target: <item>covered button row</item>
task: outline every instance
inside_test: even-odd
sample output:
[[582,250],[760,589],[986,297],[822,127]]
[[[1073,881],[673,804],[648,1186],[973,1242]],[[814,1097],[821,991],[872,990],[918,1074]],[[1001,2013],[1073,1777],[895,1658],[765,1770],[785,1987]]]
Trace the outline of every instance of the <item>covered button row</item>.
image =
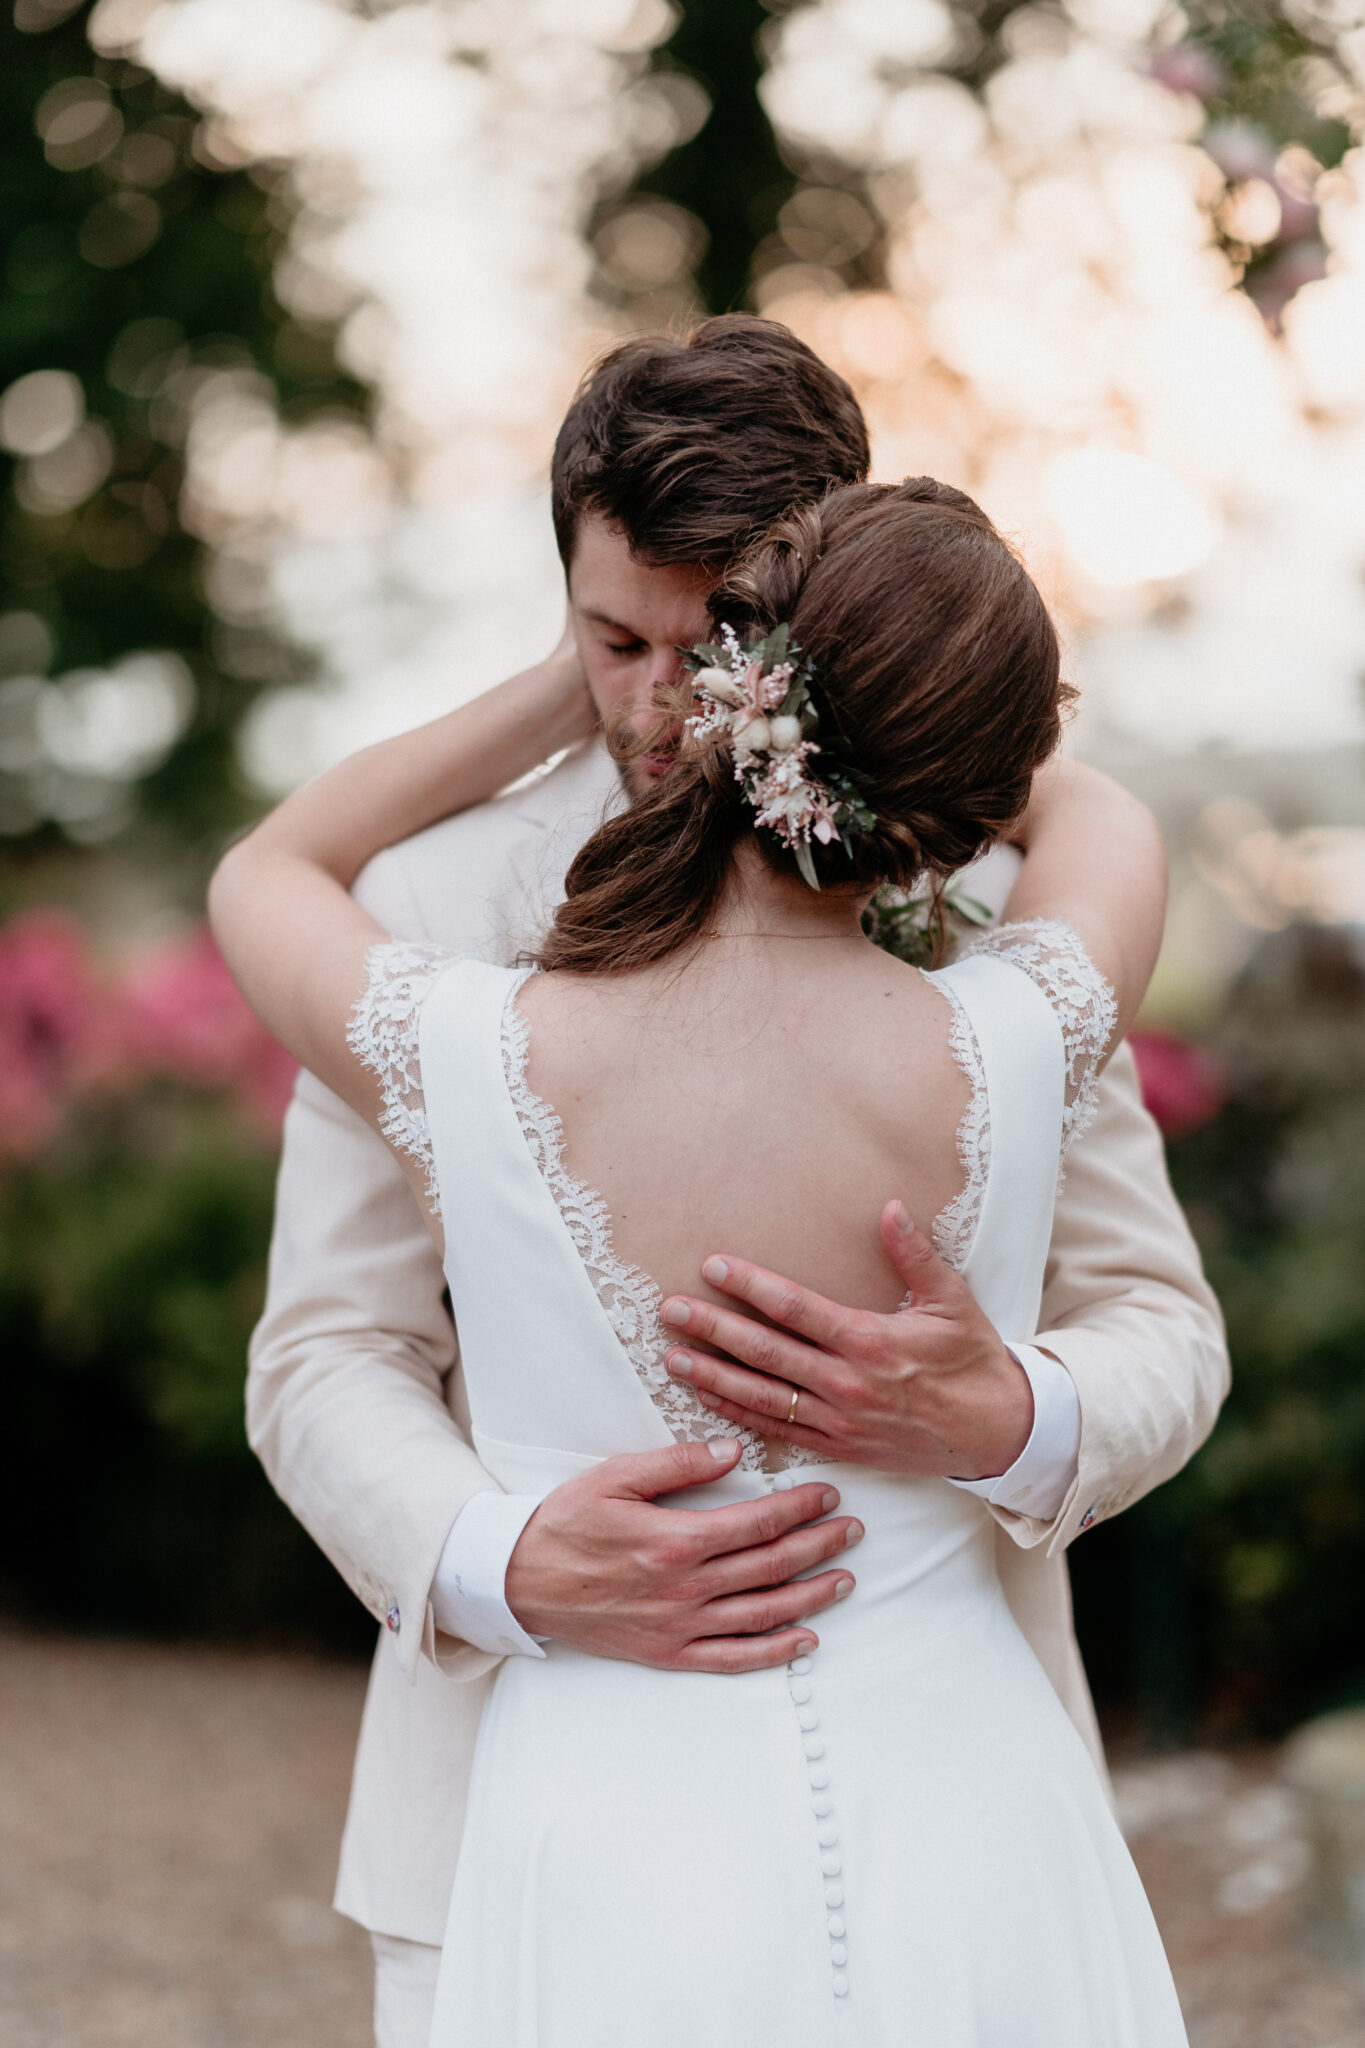
[[838,1831],[833,1821],[833,1800],[829,1797],[830,1773],[823,1765],[825,1746],[819,1735],[819,1717],[811,1706],[812,1690],[806,1680],[811,1668],[810,1658],[803,1656],[789,1664],[791,1698],[797,1709],[797,1721],[804,1737],[804,1754],[812,1767],[809,1773],[813,1810],[818,1823],[817,1841],[822,1851],[821,1870],[826,1882],[824,1892],[833,1976],[831,1989],[838,1999],[848,1994],[847,1962],[846,1925],[841,1909],[844,1902],[841,1856],[838,1852]]

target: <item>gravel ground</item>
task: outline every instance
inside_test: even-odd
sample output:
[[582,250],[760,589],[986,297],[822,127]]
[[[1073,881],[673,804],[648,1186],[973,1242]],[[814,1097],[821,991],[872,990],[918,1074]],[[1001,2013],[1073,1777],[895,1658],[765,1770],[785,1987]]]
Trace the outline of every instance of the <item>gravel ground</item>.
[[40,1638],[0,1637],[0,2040],[6,2048],[368,2048],[369,1941],[328,1904],[364,1685],[364,1671],[286,1658]]
[[[6,2048],[368,2048],[369,1954],[367,1939],[327,1905],[364,1682],[363,1671],[284,1657],[0,1635],[0,2040]],[[1277,1780],[1274,1753],[1190,1754],[1128,1765],[1116,1774],[1121,1814],[1171,1952],[1194,2048],[1365,2048],[1365,1990],[1316,1960],[1298,1926],[1306,1858],[1294,1802]]]

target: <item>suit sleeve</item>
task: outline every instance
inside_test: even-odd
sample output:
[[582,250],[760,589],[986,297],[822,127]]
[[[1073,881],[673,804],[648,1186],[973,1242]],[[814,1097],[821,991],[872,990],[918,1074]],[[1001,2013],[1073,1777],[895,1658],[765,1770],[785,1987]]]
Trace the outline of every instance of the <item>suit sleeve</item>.
[[[457,1352],[440,1260],[400,1169],[383,1141],[330,1091],[305,1072],[286,1117],[264,1311],[251,1341],[247,1389],[247,1435],[277,1492],[373,1615],[393,1632],[399,1658],[411,1679],[424,1652],[453,1676],[474,1677],[496,1659],[437,1632],[430,1596],[438,1562],[456,1516],[473,1494],[496,1489],[451,1411]],[[357,893],[378,919],[399,932],[416,921],[398,862],[369,868]]]
[[1061,1551],[1081,1531],[1120,1512],[1180,1470],[1208,1437],[1229,1387],[1229,1364],[1221,1314],[1203,1274],[1197,1248],[1168,1181],[1160,1133],[1142,1104],[1131,1050],[1121,1047],[1099,1079],[1096,1119],[1071,1148],[1055,1216],[1036,1345],[1055,1355],[1071,1374],[1080,1402],[1081,1432],[1076,1476],[1055,1516],[1044,1522],[992,1507],[997,1520],[1021,1546]]

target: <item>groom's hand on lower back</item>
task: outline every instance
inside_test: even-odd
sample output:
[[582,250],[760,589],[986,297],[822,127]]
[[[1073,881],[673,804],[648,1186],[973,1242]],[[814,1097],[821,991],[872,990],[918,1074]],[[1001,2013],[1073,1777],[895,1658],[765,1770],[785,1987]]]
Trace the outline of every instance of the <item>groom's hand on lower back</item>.
[[708,1258],[702,1269],[709,1284],[735,1301],[732,1309],[693,1297],[675,1296],[662,1303],[662,1321],[684,1342],[710,1347],[671,1351],[665,1360],[671,1373],[692,1382],[704,1404],[731,1421],[834,1459],[911,1476],[974,1479],[1005,1473],[1020,1455],[1033,1427],[1031,1383],[957,1273],[948,1268],[897,1201],[886,1205],[881,1220],[882,1244],[911,1299],[892,1315],[850,1309],[740,1258]]
[[[821,1481],[702,1511],[659,1506],[658,1497],[714,1480],[735,1465],[740,1447],[733,1438],[716,1438],[715,1445],[686,1443],[657,1451],[613,1457],[553,1490],[530,1518],[511,1556],[504,1586],[509,1607],[523,1628],[595,1654],[670,1669],[732,1673],[781,1665],[818,1640],[805,1622],[853,1588],[848,1569],[818,1570],[861,1538],[861,1525],[849,1517],[831,1518],[837,1491]],[[818,1573],[793,1584],[796,1573]]]

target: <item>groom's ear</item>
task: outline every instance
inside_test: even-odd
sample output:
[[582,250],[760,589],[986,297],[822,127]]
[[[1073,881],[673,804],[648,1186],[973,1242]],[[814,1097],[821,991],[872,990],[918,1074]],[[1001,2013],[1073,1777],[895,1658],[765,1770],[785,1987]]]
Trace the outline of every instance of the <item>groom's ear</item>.
[[633,337],[607,352],[589,371],[560,428],[551,465],[552,510],[561,559],[569,569],[580,519],[593,511],[622,527],[637,558],[652,564],[732,561],[777,518],[837,486],[865,479],[871,459],[866,422],[848,383],[781,323],[732,313],[703,321],[684,337]]

